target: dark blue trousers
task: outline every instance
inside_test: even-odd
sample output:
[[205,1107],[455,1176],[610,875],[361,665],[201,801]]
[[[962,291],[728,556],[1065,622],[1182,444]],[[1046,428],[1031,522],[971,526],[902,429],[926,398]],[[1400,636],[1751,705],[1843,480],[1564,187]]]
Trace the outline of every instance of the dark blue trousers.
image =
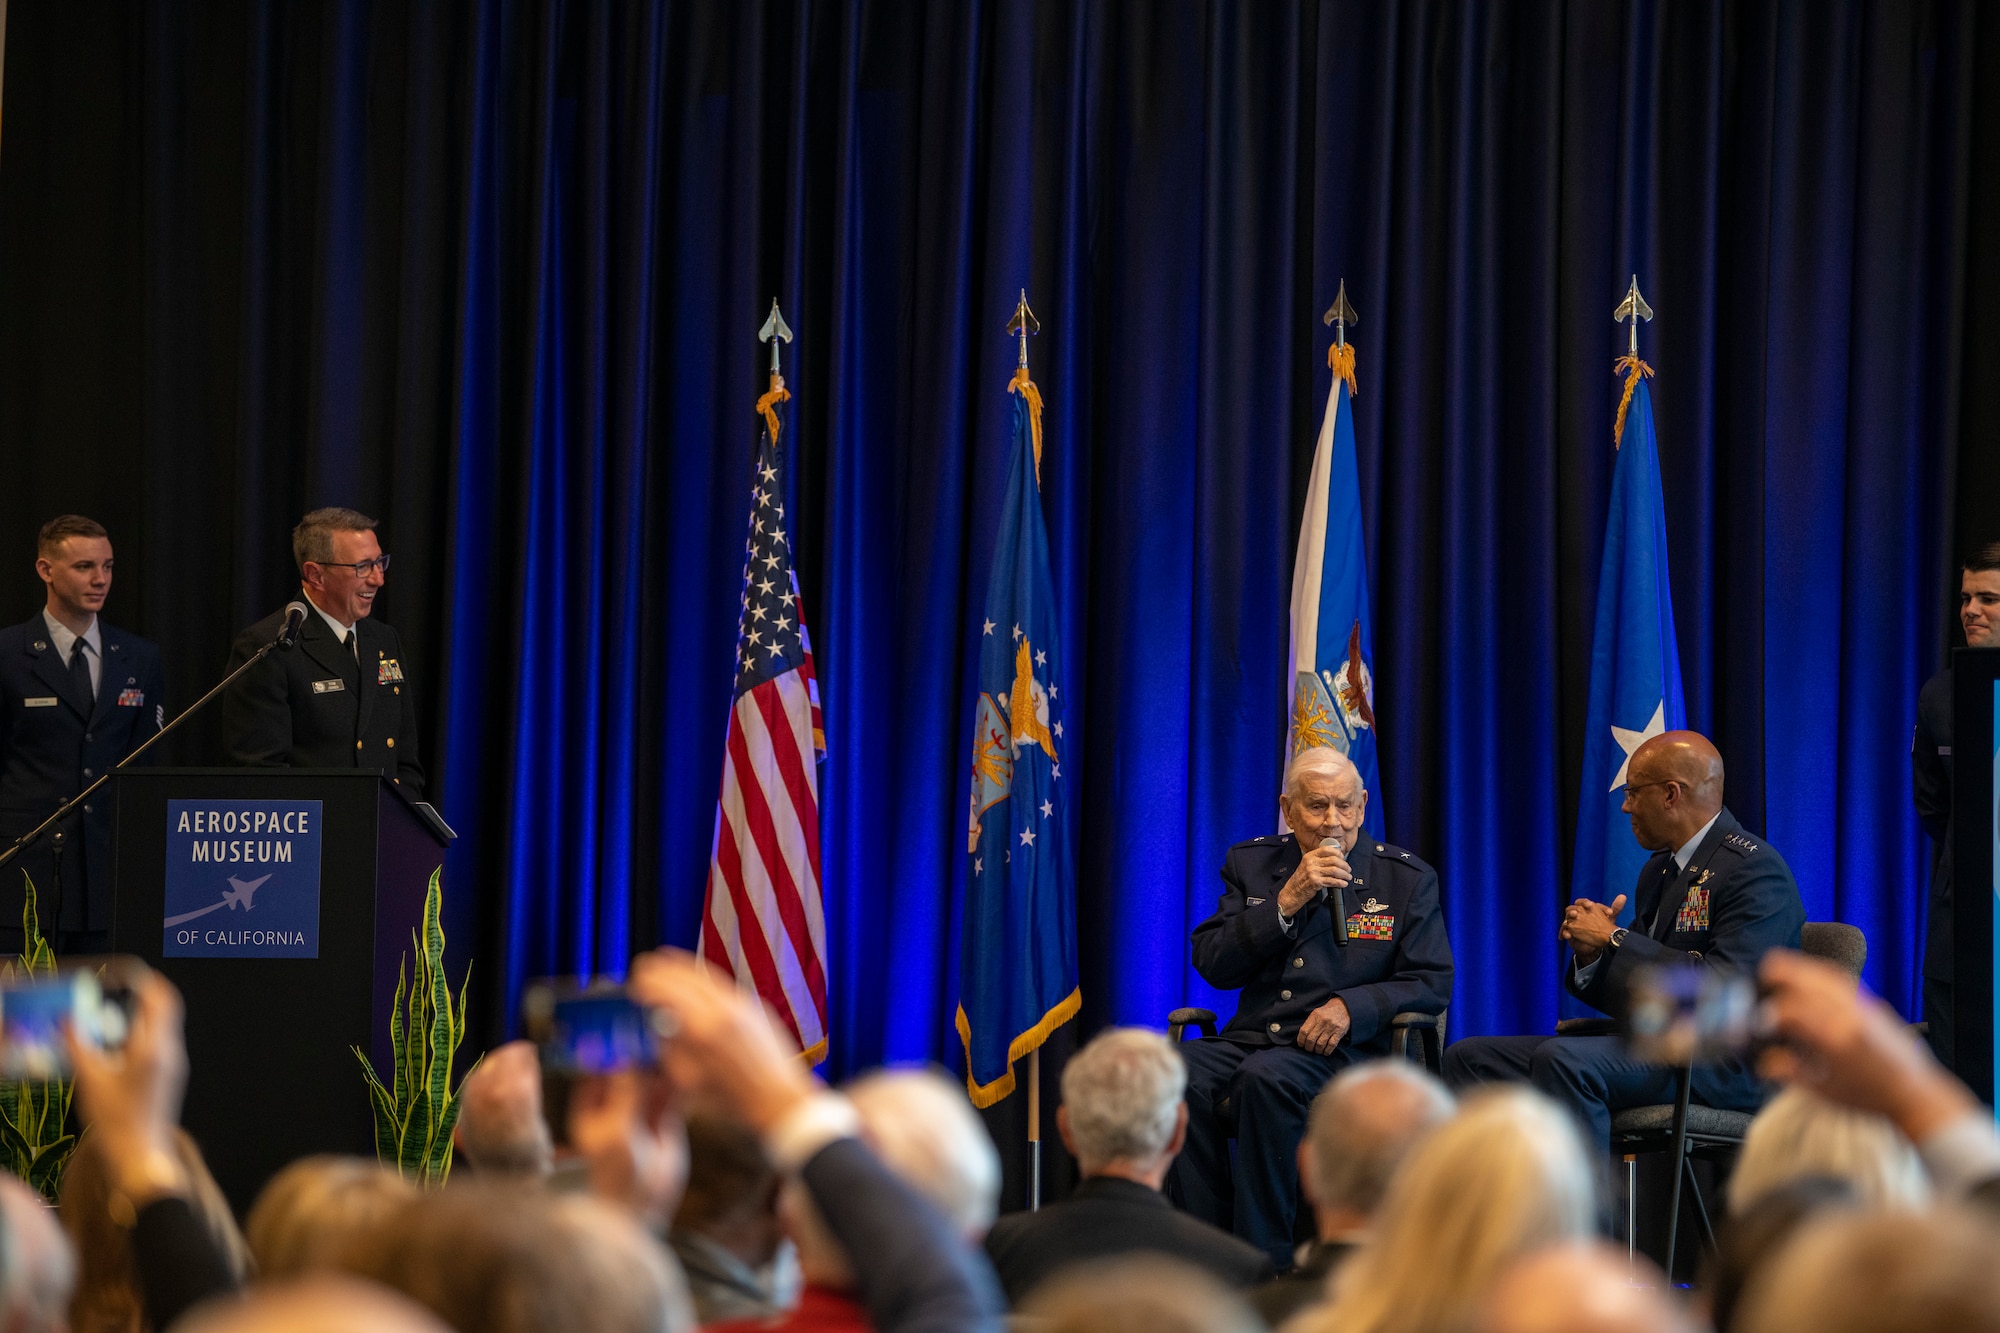
[[[1312,1100],[1353,1056],[1346,1046],[1322,1057],[1291,1046],[1245,1047],[1219,1037],[1184,1042],[1180,1048],[1188,1068],[1187,1103],[1189,1118],[1185,1147],[1170,1169],[1166,1192],[1182,1209],[1265,1250],[1280,1273],[1293,1267],[1294,1220],[1300,1202],[1296,1156]],[[1215,1109],[1225,1098],[1233,1101],[1237,1152],[1232,1169],[1228,1129]]]
[[1443,1080],[1456,1092],[1490,1082],[1527,1082],[1574,1113],[1587,1148],[1609,1149],[1611,1112],[1632,1107],[1673,1103],[1676,1093],[1672,1069],[1634,1059],[1620,1036],[1537,1036],[1471,1037],[1449,1045],[1443,1058]]

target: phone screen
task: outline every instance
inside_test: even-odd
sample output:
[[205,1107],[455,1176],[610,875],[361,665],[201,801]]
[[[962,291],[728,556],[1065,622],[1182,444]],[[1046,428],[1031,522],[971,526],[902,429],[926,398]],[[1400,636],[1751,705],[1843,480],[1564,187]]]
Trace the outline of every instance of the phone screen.
[[597,1074],[655,1065],[658,1040],[652,1014],[620,988],[566,995],[545,995],[526,1003],[531,1015],[531,1035],[539,1042],[544,1070],[574,1074]]
[[73,1027],[79,1039],[108,1050],[122,1047],[130,1023],[126,1000],[119,992],[108,994],[96,975],[88,970],[14,981],[0,985],[0,1079],[11,1081],[42,1081],[67,1077],[72,1071],[61,1033],[66,1023]]

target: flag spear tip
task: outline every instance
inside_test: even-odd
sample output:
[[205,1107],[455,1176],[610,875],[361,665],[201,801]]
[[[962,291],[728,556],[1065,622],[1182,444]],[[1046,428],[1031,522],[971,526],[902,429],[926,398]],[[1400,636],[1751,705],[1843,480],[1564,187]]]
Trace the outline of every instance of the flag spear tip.
[[1019,343],[1019,367],[1027,368],[1027,337],[1039,334],[1039,322],[1028,305],[1023,287],[1015,312],[1006,328],[1007,333],[1018,335]]
[[1335,300],[1323,317],[1323,323],[1336,329],[1336,345],[1344,346],[1346,328],[1358,325],[1358,316],[1348,299],[1343,278],[1340,282]]

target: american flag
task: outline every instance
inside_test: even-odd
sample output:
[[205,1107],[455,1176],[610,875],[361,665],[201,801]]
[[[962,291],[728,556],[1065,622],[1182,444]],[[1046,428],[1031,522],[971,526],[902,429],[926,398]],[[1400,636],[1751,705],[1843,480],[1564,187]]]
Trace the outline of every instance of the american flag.
[[750,505],[734,688],[700,944],[702,958],[760,996],[786,1023],[810,1063],[823,1059],[827,1050],[826,949],[821,889],[816,761],[825,753],[823,722],[805,616],[794,569],[777,443],[776,389],[758,405],[765,414]]

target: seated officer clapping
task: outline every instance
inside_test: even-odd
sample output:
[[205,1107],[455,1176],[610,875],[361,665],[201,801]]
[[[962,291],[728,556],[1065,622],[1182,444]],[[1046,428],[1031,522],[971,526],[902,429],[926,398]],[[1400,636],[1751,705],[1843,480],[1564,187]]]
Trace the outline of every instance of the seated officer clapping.
[[[1296,1154],[1312,1101],[1333,1075],[1352,1061],[1387,1053],[1392,1020],[1399,1011],[1441,1012],[1449,1002],[1453,968],[1434,870],[1407,852],[1371,839],[1362,830],[1368,795],[1353,764],[1336,750],[1305,749],[1288,765],[1280,807],[1291,834],[1250,840],[1230,848],[1222,872],[1226,888],[1217,912],[1193,931],[1193,965],[1211,986],[1242,990],[1238,1009],[1219,1037],[1186,1043],[1188,1127],[1185,1146],[1169,1177],[1169,1194],[1187,1210],[1265,1250],[1279,1270],[1290,1268],[1298,1188]],[[1226,1118],[1218,1109],[1227,1100],[1233,1106],[1238,1151],[1232,1165]]]

